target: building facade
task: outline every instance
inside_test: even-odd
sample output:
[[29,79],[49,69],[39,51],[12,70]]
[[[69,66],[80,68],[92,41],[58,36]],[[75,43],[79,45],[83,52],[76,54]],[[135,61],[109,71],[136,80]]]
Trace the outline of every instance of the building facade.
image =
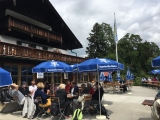
[[[28,85],[32,79],[36,79],[36,74],[32,74],[32,68],[36,65],[44,61],[51,60],[57,60],[65,62],[71,64],[79,63],[85,60],[84,58],[69,55],[67,51],[82,48],[82,44],[78,40],[69,28],[55,9],[52,5],[49,0],[1,0],[0,3],[0,66],[10,72],[12,76],[13,82],[20,85],[22,81],[27,81]],[[72,75],[73,74],[68,74],[68,78],[64,78],[64,75],[61,73],[54,73],[54,80],[56,83],[60,83],[67,79],[71,80],[76,79],[76,74]],[[45,72],[44,76],[44,80],[47,81],[52,82],[51,78],[51,74]],[[83,79],[82,81],[88,79],[88,74],[87,76],[82,74],[83,75],[79,75],[79,79]]]

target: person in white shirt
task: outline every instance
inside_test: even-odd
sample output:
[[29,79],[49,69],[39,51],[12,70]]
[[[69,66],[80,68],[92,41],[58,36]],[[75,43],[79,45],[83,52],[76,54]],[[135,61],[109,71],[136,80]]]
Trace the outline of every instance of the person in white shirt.
[[148,82],[151,82],[152,81],[150,77],[148,77]]
[[35,80],[31,81],[31,86],[29,86],[29,90],[31,94],[32,99],[34,96],[35,91],[37,90],[37,86],[35,85],[35,81],[33,81]]
[[144,77],[143,76],[141,81],[142,87],[146,81],[146,78]]

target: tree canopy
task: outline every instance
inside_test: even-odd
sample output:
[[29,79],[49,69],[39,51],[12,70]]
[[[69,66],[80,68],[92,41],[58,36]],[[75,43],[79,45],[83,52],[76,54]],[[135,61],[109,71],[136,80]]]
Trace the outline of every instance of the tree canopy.
[[[124,37],[119,40],[117,46],[118,52],[118,56],[119,62],[123,63],[125,65],[125,69],[129,66],[131,70],[135,75],[140,76],[141,76],[148,73],[153,69],[151,66],[151,60],[160,54],[160,50],[157,44],[153,42],[149,42],[146,40],[142,40],[142,38],[138,35],[127,33]],[[88,38],[87,39],[89,43],[87,48],[86,49],[86,53],[87,53],[89,58],[93,58],[98,57],[103,58],[107,58],[111,59],[116,60],[115,44],[113,32],[112,28],[109,24],[103,23],[102,24],[96,23],[90,33]]]
[[[114,48],[115,45],[114,42],[113,34],[112,29],[110,25],[105,23],[100,24],[96,23],[93,27],[93,30],[91,30],[91,33],[90,33],[88,38],[87,39],[89,43],[87,48],[86,49],[86,53],[87,53],[89,58],[93,58],[98,57],[100,58],[105,56],[111,52]],[[111,49],[108,49],[109,48]]]

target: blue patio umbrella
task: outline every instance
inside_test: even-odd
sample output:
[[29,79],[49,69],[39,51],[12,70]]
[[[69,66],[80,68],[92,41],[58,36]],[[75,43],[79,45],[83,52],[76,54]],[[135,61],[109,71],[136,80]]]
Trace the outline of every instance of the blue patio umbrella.
[[106,79],[103,72],[101,72],[100,75],[100,81],[104,81]]
[[113,60],[108,59],[104,58],[93,58],[95,59],[90,59],[83,62],[78,65],[78,68],[80,72],[92,72],[101,71],[99,72],[108,71],[122,70],[124,69],[124,65],[120,63]]
[[160,70],[156,69],[158,70],[153,70],[149,72],[152,74],[160,74]]
[[151,61],[151,63],[152,67],[159,67],[160,65],[160,56],[159,56],[155,58]]
[[[120,63],[113,60],[112,60],[105,58],[92,58],[94,59],[90,59],[83,62],[78,65],[78,70],[81,72],[97,72],[98,84],[99,82],[99,72],[111,71],[122,70],[124,69],[124,65]],[[101,104],[100,99],[100,89],[99,92],[99,104]],[[99,106],[100,108],[100,116],[101,114],[101,105]]]
[[33,68],[32,71],[33,73],[37,73],[42,72],[43,73],[48,72],[46,73],[59,72],[71,72],[72,71],[72,67],[69,65],[63,62],[57,61],[52,60],[52,61],[43,62]]
[[0,69],[0,87],[8,86],[12,84],[12,80],[10,72],[7,71],[1,68]]
[[72,72],[76,72],[77,74],[77,83],[78,81],[78,71],[79,73],[78,68],[78,64],[73,64],[75,65],[70,65],[72,68]]
[[134,74],[132,72],[131,74],[131,80],[135,79],[134,78]]
[[73,71],[74,72],[78,72],[78,64],[73,64],[75,65],[69,65],[72,67]]
[[112,82],[113,81],[112,78],[112,72],[108,72],[108,81]]
[[126,79],[129,80],[131,79],[131,73],[129,68],[128,66],[127,71]]
[[121,80],[120,74],[120,70],[117,70],[117,73],[116,80],[119,81]]

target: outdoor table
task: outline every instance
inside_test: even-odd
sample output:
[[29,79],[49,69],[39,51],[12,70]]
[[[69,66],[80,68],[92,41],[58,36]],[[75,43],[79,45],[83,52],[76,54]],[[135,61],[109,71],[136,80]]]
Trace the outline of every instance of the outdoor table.
[[67,94],[67,98],[69,99],[73,99],[79,96],[77,95],[75,95]]
[[73,111],[73,107],[74,103],[73,105],[73,99],[75,99],[79,96],[77,95],[67,94],[67,97],[70,102],[70,107]]
[[50,94],[47,96],[51,97],[55,97],[55,94]]
[[155,100],[144,100],[142,104],[143,105],[147,105],[151,107],[152,106],[153,106]]

